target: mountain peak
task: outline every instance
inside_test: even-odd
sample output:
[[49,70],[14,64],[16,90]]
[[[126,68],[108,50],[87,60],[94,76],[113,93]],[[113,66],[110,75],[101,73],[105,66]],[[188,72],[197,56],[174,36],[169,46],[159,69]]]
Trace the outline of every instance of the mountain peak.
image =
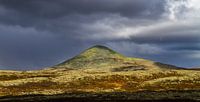
[[80,54],[87,54],[88,53],[95,56],[99,54],[101,55],[99,56],[107,55],[120,54],[115,51],[105,46],[100,45],[96,45],[92,47],[91,47]]
[[108,47],[101,45],[96,45],[88,49],[94,48],[105,49],[110,49]]

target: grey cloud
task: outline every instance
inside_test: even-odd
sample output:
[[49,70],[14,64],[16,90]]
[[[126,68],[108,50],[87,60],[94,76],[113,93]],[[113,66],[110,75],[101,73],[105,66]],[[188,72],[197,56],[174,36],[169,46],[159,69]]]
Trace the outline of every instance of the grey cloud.
[[[5,24],[18,25],[26,27],[29,26],[33,27],[37,27],[38,29],[47,28],[50,26],[54,27],[55,29],[61,27],[60,22],[55,22],[63,20],[63,18],[68,18],[63,22],[69,22],[73,19],[73,15],[78,15],[86,17],[86,18],[91,15],[97,15],[100,19],[102,15],[113,14],[118,14],[121,16],[125,17],[138,18],[142,18],[155,19],[160,17],[164,11],[164,7],[162,6],[166,3],[164,1],[156,0],[149,2],[149,0],[122,0],[124,1],[118,0],[94,0],[96,1],[90,0],[56,0],[58,1],[52,0],[15,0],[9,1],[5,0],[1,0],[0,2],[0,6],[6,10],[6,13],[0,17],[0,22]],[[77,21],[81,20],[78,18],[76,18]]]
[[189,46],[183,46],[173,47],[169,50],[187,50],[196,51],[200,51],[200,46],[191,45]]
[[150,2],[147,0],[122,0],[124,1],[118,0],[102,0],[98,1],[90,0],[56,0],[58,1],[52,0],[39,0],[35,1],[31,0],[12,0],[12,2],[5,0],[1,0],[0,4],[1,3],[4,6],[8,8],[13,9],[19,12],[22,12],[27,13],[31,15],[35,15],[39,16],[43,15],[45,17],[52,17],[56,16],[61,17],[59,16],[73,13],[84,14],[99,13],[104,12],[119,13],[122,15],[127,15],[127,16],[131,15],[133,16],[146,14],[144,13],[147,12],[154,14],[158,14],[163,13],[164,8],[163,7],[165,1],[155,0]]

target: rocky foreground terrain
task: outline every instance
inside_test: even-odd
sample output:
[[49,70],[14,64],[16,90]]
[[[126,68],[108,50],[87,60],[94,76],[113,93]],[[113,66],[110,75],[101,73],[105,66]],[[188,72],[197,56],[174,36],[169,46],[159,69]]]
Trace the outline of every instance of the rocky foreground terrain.
[[72,102],[81,100],[91,102],[91,100],[102,101],[120,101],[120,102],[124,100],[129,101],[135,100],[134,102],[152,101],[166,102],[170,101],[171,102],[179,100],[181,102],[197,101],[200,100],[200,70],[196,69],[191,70],[174,66],[143,59],[139,58],[134,58],[126,57],[106,47],[102,46],[95,46],[88,49],[71,59],[50,68],[46,68],[42,70],[32,71],[8,71],[4,70],[0,71],[0,101],[58,101],[65,101],[67,102],[71,100]]

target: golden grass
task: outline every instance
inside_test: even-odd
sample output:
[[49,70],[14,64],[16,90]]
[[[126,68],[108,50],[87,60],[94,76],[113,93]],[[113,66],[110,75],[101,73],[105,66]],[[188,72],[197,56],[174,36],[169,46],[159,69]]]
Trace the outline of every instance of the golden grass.
[[[191,90],[196,89],[194,90],[200,89],[200,73],[195,71],[179,70],[143,70],[123,72],[96,72],[93,70],[88,71],[80,70],[70,70],[66,71],[62,71],[57,74],[55,73],[46,77],[47,72],[41,71],[40,74],[35,74],[35,76],[32,76],[35,72],[24,73],[26,77],[18,77],[17,74],[12,79],[13,75],[12,74],[8,75],[5,79],[0,81],[0,95],[11,95],[32,94],[55,94],[67,92],[85,91],[86,92],[119,92],[123,91],[130,92],[134,92],[144,90],[158,91],[175,90]],[[46,73],[43,77],[41,73]],[[50,72],[53,73],[53,70]],[[18,75],[21,76],[21,74]]]

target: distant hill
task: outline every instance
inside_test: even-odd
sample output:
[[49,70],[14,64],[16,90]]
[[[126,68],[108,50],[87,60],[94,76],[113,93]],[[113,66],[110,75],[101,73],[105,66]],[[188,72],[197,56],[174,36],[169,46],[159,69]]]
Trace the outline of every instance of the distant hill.
[[[96,45],[84,51],[80,54],[76,56],[69,60],[65,61],[62,63],[52,67],[55,68],[61,68],[78,69],[97,68],[106,69],[104,68],[109,69],[115,67],[119,67],[115,70],[131,70],[146,69],[148,68],[148,65],[145,64],[148,64],[152,66],[156,66],[153,68],[158,68],[156,67],[167,69],[184,69],[184,68],[173,66],[175,65],[170,65],[157,62],[152,62],[154,61],[147,60],[140,58],[133,58],[127,57],[107,47],[99,45]],[[116,69],[112,69],[114,70]]]
[[119,62],[118,59],[123,59],[124,57],[124,56],[104,46],[97,45],[95,46],[90,48],[86,50],[80,54],[71,59],[64,62],[53,67],[58,68],[65,68],[67,67],[75,69],[83,68],[87,68],[91,67],[96,68],[101,67],[105,65],[113,65],[118,63]]

